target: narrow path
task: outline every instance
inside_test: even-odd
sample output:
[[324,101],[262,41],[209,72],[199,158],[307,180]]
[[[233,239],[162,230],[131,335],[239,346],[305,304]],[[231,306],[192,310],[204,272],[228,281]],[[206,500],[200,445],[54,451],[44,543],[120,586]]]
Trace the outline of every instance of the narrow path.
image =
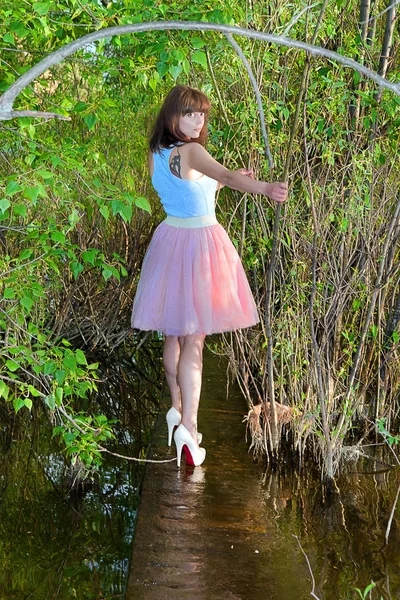
[[[245,427],[242,421],[247,406],[237,386],[231,388],[227,399],[225,364],[209,353],[205,354],[204,379],[198,426],[204,437],[203,445],[207,451],[206,462],[200,467],[184,467],[178,470],[175,462],[160,465],[154,464],[147,465],[136,528],[126,600],[300,600],[310,597],[311,588],[308,571],[303,558],[290,533],[282,537],[274,517],[273,503],[279,500],[279,492],[274,496],[263,481],[261,466],[253,463],[244,439]],[[151,458],[163,459],[174,456],[174,449],[167,448],[167,429],[164,417],[168,407],[166,403],[156,424]]]

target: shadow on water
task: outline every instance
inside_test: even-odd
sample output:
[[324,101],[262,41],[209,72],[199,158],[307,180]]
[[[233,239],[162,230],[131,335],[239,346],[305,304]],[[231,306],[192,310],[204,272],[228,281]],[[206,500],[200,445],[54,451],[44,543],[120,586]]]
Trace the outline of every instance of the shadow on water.
[[[78,485],[51,437],[51,428],[43,415],[33,419],[21,413],[16,417],[0,404],[0,600],[99,600],[104,599],[149,600],[301,600],[311,597],[312,584],[307,562],[294,535],[298,536],[315,576],[315,595],[323,600],[356,599],[355,587],[363,589],[373,580],[377,585],[370,598],[400,599],[400,532],[398,507],[393,522],[388,547],[383,546],[385,531],[399,481],[399,472],[394,470],[371,473],[380,469],[373,461],[358,462],[357,469],[349,465],[338,480],[338,492],[327,495],[312,464],[300,473],[288,466],[283,472],[266,471],[249,456],[242,419],[246,406],[238,388],[232,385],[226,398],[225,363],[207,353],[200,419],[208,459],[201,467],[177,470],[176,463],[147,466],[138,512],[142,465],[108,457],[99,475]],[[132,366],[132,361],[117,357],[102,366],[103,385],[100,394],[85,406],[119,420],[115,451],[136,457],[147,448],[157,409],[161,378],[159,340],[154,340]],[[156,425],[152,446],[153,458],[171,458],[174,452],[166,446],[165,404]]]

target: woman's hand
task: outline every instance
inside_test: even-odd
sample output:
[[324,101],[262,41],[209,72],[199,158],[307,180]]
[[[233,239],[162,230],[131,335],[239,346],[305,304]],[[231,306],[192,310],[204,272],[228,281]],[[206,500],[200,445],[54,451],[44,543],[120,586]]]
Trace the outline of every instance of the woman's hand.
[[282,203],[286,201],[288,194],[288,182],[275,182],[273,183],[265,183],[266,189],[267,190],[263,193],[271,199],[279,203]]

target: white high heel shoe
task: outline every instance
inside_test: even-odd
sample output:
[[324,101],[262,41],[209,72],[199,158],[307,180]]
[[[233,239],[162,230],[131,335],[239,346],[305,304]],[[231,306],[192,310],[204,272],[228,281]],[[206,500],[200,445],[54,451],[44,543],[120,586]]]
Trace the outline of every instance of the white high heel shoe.
[[[171,407],[166,415],[166,419],[168,427],[168,446],[170,447],[172,443],[172,436],[175,428],[179,426],[181,422],[181,414],[178,410],[173,407]],[[199,446],[201,443],[203,438],[202,434],[198,432],[197,434]]]
[[176,430],[174,436],[174,440],[176,445],[177,455],[177,465],[180,469],[182,449],[184,450],[186,457],[186,465],[199,466],[204,462],[206,455],[206,450],[197,446],[196,445],[192,437],[186,427],[181,423]]

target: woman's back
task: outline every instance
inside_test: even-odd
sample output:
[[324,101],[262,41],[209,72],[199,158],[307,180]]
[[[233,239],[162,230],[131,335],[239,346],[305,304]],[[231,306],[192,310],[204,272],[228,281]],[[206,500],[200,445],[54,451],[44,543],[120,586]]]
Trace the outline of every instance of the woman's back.
[[204,175],[198,179],[192,180],[180,178],[172,173],[170,167],[170,158],[175,146],[168,148],[164,148],[153,154],[154,166],[152,178],[152,183],[158,194],[164,209],[167,215],[183,218],[194,217],[208,215],[215,215],[215,195],[218,184],[216,180],[210,178]]

